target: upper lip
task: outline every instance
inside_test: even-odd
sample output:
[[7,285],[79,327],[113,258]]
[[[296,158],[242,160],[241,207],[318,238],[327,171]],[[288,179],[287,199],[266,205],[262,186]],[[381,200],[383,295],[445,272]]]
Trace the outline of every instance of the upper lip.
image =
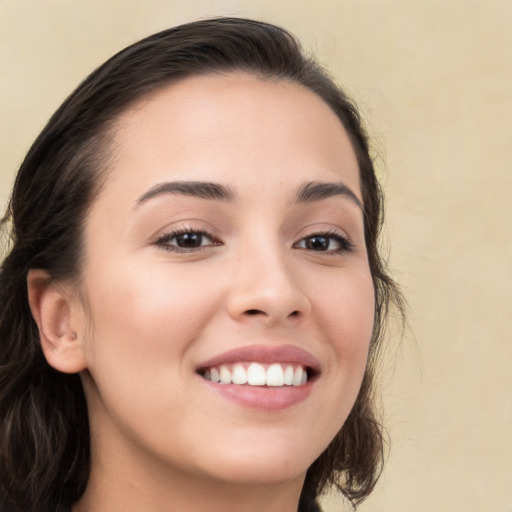
[[200,363],[197,367],[198,371],[213,367],[217,367],[224,364],[229,364],[243,362],[255,362],[264,364],[279,363],[285,364],[286,363],[300,365],[313,369],[317,372],[321,363],[309,352],[295,345],[283,345],[272,346],[264,345],[252,345],[236,348],[215,356],[207,360]]

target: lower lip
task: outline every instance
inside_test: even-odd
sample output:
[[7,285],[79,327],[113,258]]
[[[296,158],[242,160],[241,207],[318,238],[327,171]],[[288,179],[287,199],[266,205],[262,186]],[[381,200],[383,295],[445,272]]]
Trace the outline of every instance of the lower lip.
[[273,387],[244,385],[226,384],[217,383],[203,379],[205,384],[225,398],[236,402],[246,407],[256,409],[268,411],[276,411],[286,409],[303,401],[308,397],[311,392],[314,380],[310,380],[306,384],[299,386],[293,386]]

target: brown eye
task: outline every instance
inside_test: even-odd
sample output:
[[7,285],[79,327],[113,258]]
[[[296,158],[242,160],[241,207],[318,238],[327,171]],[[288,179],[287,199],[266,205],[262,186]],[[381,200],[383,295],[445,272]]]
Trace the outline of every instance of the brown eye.
[[325,251],[329,250],[330,240],[328,237],[322,236],[316,236],[305,239],[304,244],[306,249],[318,251]]
[[156,241],[155,245],[159,246],[169,251],[182,252],[190,252],[211,246],[220,245],[222,244],[217,240],[216,240],[205,231],[199,230],[181,230],[165,234]]
[[337,233],[318,233],[304,238],[298,241],[294,246],[296,248],[317,252],[338,253],[352,250],[353,245],[348,238]]
[[203,245],[203,239],[207,237],[201,233],[195,232],[188,232],[177,235],[174,237],[175,241],[175,245],[181,248],[194,248],[199,247]]

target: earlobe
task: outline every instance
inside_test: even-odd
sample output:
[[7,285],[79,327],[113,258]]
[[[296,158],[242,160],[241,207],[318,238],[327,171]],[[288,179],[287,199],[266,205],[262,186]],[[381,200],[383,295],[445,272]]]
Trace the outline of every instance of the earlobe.
[[47,362],[57,370],[66,373],[78,373],[86,368],[82,335],[77,330],[81,323],[77,317],[78,313],[75,304],[76,300],[74,296],[66,286],[53,283],[48,273],[40,269],[31,269],[28,274],[27,281],[29,305],[34,319],[38,327],[41,344]]

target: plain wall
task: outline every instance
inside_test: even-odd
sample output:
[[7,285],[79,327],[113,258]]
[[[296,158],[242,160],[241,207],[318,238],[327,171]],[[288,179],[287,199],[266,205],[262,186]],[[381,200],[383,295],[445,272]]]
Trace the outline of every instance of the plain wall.
[[[0,0],[0,203],[5,205],[15,172],[28,147],[58,105],[83,77],[117,50],[157,30],[209,15],[234,15],[257,18],[282,25],[298,35],[360,103],[373,138],[388,203],[387,232],[391,266],[409,301],[409,320],[404,339],[391,341],[386,351],[382,390],[385,418],[392,444],[387,467],[374,495],[359,509],[363,512],[512,512],[512,439],[512,198],[512,1],[235,1],[148,1]],[[340,501],[327,499],[326,512],[336,511]]]

